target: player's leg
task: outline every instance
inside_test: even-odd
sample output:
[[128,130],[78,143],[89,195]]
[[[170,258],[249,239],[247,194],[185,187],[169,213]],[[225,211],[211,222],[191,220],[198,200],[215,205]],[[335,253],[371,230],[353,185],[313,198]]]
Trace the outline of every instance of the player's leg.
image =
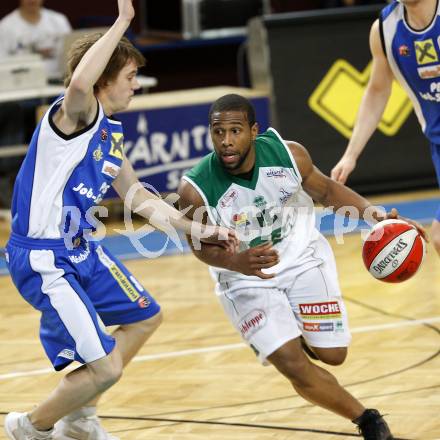
[[288,342],[278,349],[267,358],[277,369],[281,373],[290,381],[297,393],[310,402],[320,406],[351,420],[358,418],[365,410],[361,403],[350,394],[339,384],[334,376],[327,371],[311,362],[304,353],[300,344],[299,337]]
[[[123,368],[127,365],[158,327],[162,321],[162,314],[159,306],[156,302],[122,263],[105,248],[91,244],[92,251],[95,261],[94,271],[92,280],[87,287],[88,294],[102,320],[105,325],[119,325],[112,335],[116,341],[116,345],[121,356]],[[81,408],[65,417],[56,424],[56,433],[62,434],[65,438],[86,439],[93,433],[104,439],[117,439],[104,431],[96,414],[96,405],[102,395],[98,395]]]
[[366,409],[358,400],[342,387],[331,373],[312,363],[303,352],[299,337],[286,343],[267,358],[277,369],[281,373],[289,380],[296,392],[308,401],[314,404],[347,418],[357,425],[365,440],[392,440],[393,438],[386,423],[378,411],[373,409]]
[[[313,258],[320,263],[304,271],[300,268],[294,278],[291,288],[286,292],[297,322],[305,341],[320,361],[332,365],[340,365],[345,360],[351,338],[345,305],[341,297],[335,260],[330,246],[322,235],[314,244]],[[392,439],[391,435],[385,422],[376,410],[365,410],[361,403],[340,385],[332,374],[314,364],[305,356],[299,338],[282,347],[268,358],[282,374],[286,376],[298,393],[311,402],[330,410],[362,425],[361,429],[372,435],[371,439]]]
[[5,429],[11,439],[29,438],[45,438],[56,421],[106,390],[118,380],[122,371],[122,358],[113,338],[102,330],[98,315],[79,282],[77,277],[64,255],[50,250],[32,250],[8,245],[9,265],[14,282],[27,301],[42,312],[40,338],[47,354],[56,369],[61,370],[75,360],[87,364],[67,374],[52,393],[29,414],[10,413],[5,421]]

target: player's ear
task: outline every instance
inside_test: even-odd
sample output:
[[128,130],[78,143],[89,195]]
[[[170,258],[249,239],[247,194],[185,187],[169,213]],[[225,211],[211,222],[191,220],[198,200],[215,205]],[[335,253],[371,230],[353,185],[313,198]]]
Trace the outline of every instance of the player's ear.
[[255,141],[257,136],[259,132],[259,126],[257,122],[255,122],[251,127],[251,136],[253,141]]

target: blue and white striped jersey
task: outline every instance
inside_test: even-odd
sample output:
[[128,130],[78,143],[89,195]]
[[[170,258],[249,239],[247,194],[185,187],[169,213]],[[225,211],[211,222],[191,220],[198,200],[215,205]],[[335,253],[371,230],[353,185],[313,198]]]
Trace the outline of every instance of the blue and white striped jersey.
[[100,103],[94,120],[90,125],[71,135],[66,135],[59,131],[52,120],[52,116],[61,104],[63,97],[59,97],[50,107],[35,130],[26,156],[19,171],[15,184],[12,205],[12,229],[14,233],[32,238],[51,239],[64,238],[66,235],[73,238],[81,236],[85,230],[94,230],[96,221],[90,209],[100,202],[120,170],[123,157],[123,135],[121,123],[106,116]]
[[436,10],[430,24],[424,30],[414,30],[406,21],[404,5],[396,0],[381,11],[380,22],[381,37],[385,52],[391,68],[396,78],[406,91],[410,98],[423,131],[431,143],[440,144],[440,17],[439,1],[437,1]]

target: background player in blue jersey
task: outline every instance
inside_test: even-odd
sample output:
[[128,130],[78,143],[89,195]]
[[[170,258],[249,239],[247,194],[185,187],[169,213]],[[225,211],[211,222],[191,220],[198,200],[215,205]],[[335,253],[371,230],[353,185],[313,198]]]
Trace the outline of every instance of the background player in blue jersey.
[[[96,416],[96,404],[101,394],[118,381],[123,369],[161,322],[160,307],[125,267],[103,246],[87,238],[94,225],[93,216],[99,203],[111,185],[127,204],[127,194],[131,199],[130,208],[149,220],[152,225],[171,233],[177,228],[202,240],[218,243],[232,251],[235,246],[234,234],[225,228],[204,227],[183,217],[179,212],[146,190],[139,182],[123,151],[123,134],[121,124],[110,116],[126,108],[139,85],[136,79],[137,68],[145,62],[142,56],[123,36],[135,14],[131,0],[118,0],[119,15],[112,27],[102,36],[89,36],[76,43],[70,55],[65,95],[55,101],[46,113],[35,132],[15,184],[12,211],[12,233],[6,249],[8,264],[13,281],[24,298],[42,313],[40,333],[41,342],[55,369],[60,370],[76,360],[85,365],[68,373],[50,395],[29,413],[9,413],[5,419],[5,429],[8,437],[15,440],[62,439],[96,440],[117,439],[105,432]],[[106,330],[106,325],[120,325],[111,335]]]
[[[362,100],[353,133],[344,155],[332,170],[331,177],[343,184],[355,167],[357,160],[380,121],[391,92],[393,77],[395,77],[406,91],[412,102],[423,132],[431,143],[432,157],[440,186],[440,43],[438,38],[440,34],[440,8],[438,0],[400,0],[400,2],[395,1],[383,9],[379,19],[373,23],[370,33],[370,44],[373,60],[371,76],[365,93]],[[431,227],[431,238],[436,250],[440,256],[440,207]]]

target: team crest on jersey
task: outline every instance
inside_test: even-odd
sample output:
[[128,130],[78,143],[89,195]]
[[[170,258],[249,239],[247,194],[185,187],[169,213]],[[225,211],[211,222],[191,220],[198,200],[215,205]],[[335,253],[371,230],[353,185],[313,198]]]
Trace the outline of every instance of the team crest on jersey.
[[422,65],[438,62],[438,55],[432,39],[429,39],[421,41],[414,41],[417,64]]
[[123,144],[124,138],[122,133],[112,133],[111,147],[110,151],[110,155],[122,160],[123,158]]
[[399,55],[402,56],[408,57],[410,55],[410,51],[408,46],[406,45],[401,45],[398,50],[399,50]]
[[254,199],[253,204],[258,208],[262,208],[264,209],[266,207],[267,203],[264,197],[262,196],[256,196]]
[[100,145],[99,144],[98,148],[93,151],[93,157],[95,161],[99,162],[103,157],[103,153]]
[[108,137],[108,133],[106,129],[104,127],[101,131],[101,139],[102,141],[106,141]]

